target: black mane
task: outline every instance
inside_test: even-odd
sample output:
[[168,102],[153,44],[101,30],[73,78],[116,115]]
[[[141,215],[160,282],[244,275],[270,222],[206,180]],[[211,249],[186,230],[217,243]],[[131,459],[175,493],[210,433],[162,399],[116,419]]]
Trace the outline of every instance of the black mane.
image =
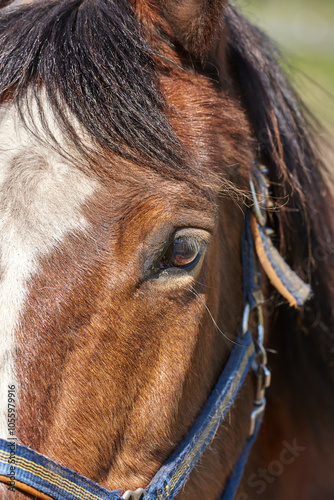
[[[65,0],[56,2],[40,1],[24,7],[0,10],[0,68],[0,102],[9,93],[18,104],[26,97],[29,88],[33,89],[42,115],[39,89],[43,86],[59,124],[68,138],[84,153],[101,157],[109,151],[123,158],[158,168],[162,172],[181,167],[180,147],[164,112],[165,104],[156,83],[156,73],[151,51],[141,32],[139,24],[127,2],[123,0]],[[68,109],[94,140],[98,152],[89,151],[71,124]]]

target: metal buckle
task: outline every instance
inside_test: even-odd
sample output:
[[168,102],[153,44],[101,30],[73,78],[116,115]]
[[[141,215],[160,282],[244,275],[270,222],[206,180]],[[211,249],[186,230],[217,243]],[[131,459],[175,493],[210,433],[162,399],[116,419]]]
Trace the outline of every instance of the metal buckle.
[[[254,163],[253,173],[258,189],[258,196],[255,188],[251,175],[249,175],[249,182],[254,204],[252,209],[256,216],[257,220],[262,227],[265,227],[267,218],[266,209],[271,203],[269,195],[269,189],[268,168],[261,164]],[[262,208],[259,203],[258,197],[259,194]]]
[[251,415],[250,429],[249,434],[250,437],[253,436],[255,429],[256,423],[262,416],[265,410],[266,404],[266,400],[267,399],[263,398],[261,405],[254,405]]
[[254,405],[261,405],[263,400],[265,399],[265,390],[270,386],[271,380],[271,372],[265,364],[260,363],[256,363],[253,367],[256,379],[256,387]]
[[[271,381],[271,373],[267,366],[267,354],[263,345],[264,335],[264,320],[262,306],[263,298],[262,293],[258,292],[255,297],[258,318],[257,337],[254,341],[256,353],[256,357],[252,366],[256,381],[254,404],[251,415],[250,430],[250,436],[252,436],[255,430],[256,423],[262,416],[264,412],[266,404],[265,391],[270,385]],[[247,330],[250,312],[249,304],[246,304],[243,316],[242,329],[244,335]]]
[[123,494],[121,498],[125,500],[141,500],[141,499],[145,493],[145,491],[143,488],[139,488],[134,491],[128,490]]

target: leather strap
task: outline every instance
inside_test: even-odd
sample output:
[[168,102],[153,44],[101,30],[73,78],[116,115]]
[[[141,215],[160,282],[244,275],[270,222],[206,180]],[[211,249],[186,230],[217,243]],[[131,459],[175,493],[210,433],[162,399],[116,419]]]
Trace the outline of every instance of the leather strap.
[[[26,493],[32,496],[34,496],[41,500],[54,500],[53,498],[39,491],[32,487],[27,485],[24,483],[15,480],[15,489],[19,490],[24,493]],[[8,477],[0,475],[0,482],[1,482],[8,485],[9,486],[10,482],[9,484],[10,479]]]

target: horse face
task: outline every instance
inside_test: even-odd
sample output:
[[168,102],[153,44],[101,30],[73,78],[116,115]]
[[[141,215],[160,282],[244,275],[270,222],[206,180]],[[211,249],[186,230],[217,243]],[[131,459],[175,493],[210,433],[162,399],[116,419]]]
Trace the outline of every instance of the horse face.
[[[190,427],[207,398],[231,350],[242,312],[242,275],[239,250],[243,216],[230,185],[236,182],[243,188],[251,160],[249,132],[244,114],[228,89],[222,89],[191,70],[181,71],[173,65],[179,56],[175,51],[168,74],[161,67],[158,73],[159,86],[168,108],[168,120],[185,154],[185,169],[172,174],[101,149],[101,166],[96,160],[93,168],[86,156],[71,147],[70,141],[59,124],[46,92],[41,111],[31,95],[24,123],[12,103],[4,104],[1,125],[2,205],[6,207],[1,220],[1,270],[2,315],[6,318],[4,333],[3,400],[9,384],[18,387],[18,436],[22,442],[109,488],[134,488],[146,485]],[[225,460],[216,466],[227,475],[230,467],[229,460],[249,425],[245,419],[238,436],[231,434],[224,443]],[[67,111],[82,140],[94,142],[84,126]]]
[[[170,0],[142,1],[82,0],[0,1],[0,329],[0,437],[8,438],[8,385],[16,395],[16,436],[26,445],[110,488],[134,489],[146,485],[195,420],[228,357],[242,316],[240,239],[243,222],[242,204],[253,156],[268,167],[271,198],[280,208],[271,218],[278,247],[293,269],[312,284],[314,297],[301,312],[288,310],[282,299],[265,284],[266,329],[274,356],[269,357],[274,383],[269,394],[265,420],[238,496],[249,499],[260,484],[266,499],[288,498],[333,496],[333,334],[333,198],[323,179],[317,144],[293,90],[285,78],[270,40],[222,0]],[[254,397],[253,382],[249,376],[227,418],[179,495],[184,500],[218,498],[247,438]],[[296,460],[285,461],[288,450]],[[305,469],[313,471],[306,482]]]

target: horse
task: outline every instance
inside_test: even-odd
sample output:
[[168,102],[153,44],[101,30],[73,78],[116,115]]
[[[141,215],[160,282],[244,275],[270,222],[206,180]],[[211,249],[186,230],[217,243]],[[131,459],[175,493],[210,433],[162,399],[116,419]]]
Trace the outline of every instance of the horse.
[[[48,0],[4,1],[0,5],[0,270],[1,364],[0,461],[1,499],[58,498],[206,499],[331,499],[334,493],[333,339],[334,253],[333,200],[316,124],[287,79],[281,55],[267,36],[242,16],[227,0]],[[206,405],[216,397],[218,383],[224,396],[208,441],[190,471],[189,461],[199,446],[194,438],[198,419],[213,415]],[[186,458],[176,475],[154,491],[149,485],[170,467],[180,448]],[[299,303],[289,288],[290,281],[306,293]],[[237,370],[232,367],[237,356],[242,357]],[[275,261],[283,275],[273,271]],[[256,380],[262,384],[257,398]]]

